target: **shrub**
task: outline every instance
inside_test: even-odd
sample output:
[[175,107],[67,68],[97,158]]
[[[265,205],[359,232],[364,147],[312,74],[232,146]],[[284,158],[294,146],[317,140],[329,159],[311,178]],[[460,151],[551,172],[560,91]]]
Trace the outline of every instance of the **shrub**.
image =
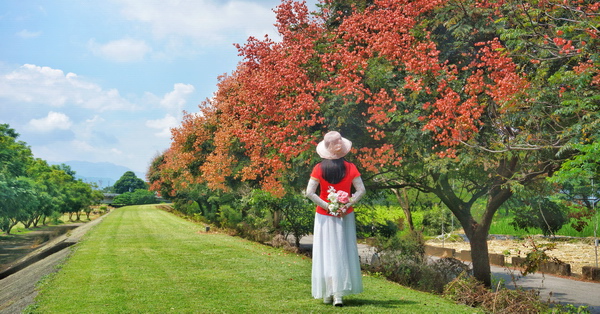
[[375,273],[380,273],[390,280],[422,291],[442,293],[444,286],[456,277],[463,272],[468,271],[468,267],[458,260],[452,259],[441,259],[432,263],[428,263],[425,257],[425,247],[423,238],[420,233],[408,233],[404,235],[399,235],[386,239],[382,237],[378,237],[375,245],[379,256],[379,261],[373,265],[367,266],[368,270]]
[[398,233],[399,229],[398,224],[392,221],[388,220],[382,223],[374,222],[366,224],[358,220],[356,225],[357,231],[357,236],[363,238],[374,237],[381,236],[387,238],[392,238]]
[[300,195],[287,195],[283,200],[284,202],[282,207],[283,217],[280,226],[286,240],[290,234],[294,237],[296,247],[299,247],[300,239],[304,236],[312,232],[314,222],[315,212],[314,205],[308,201],[308,199]]
[[133,205],[152,204],[157,203],[157,199],[154,192],[142,189],[138,189],[133,192],[126,192],[115,197],[113,203],[118,204],[129,205]]
[[198,204],[194,201],[188,200],[176,200],[174,203],[174,210],[178,211],[179,212],[185,216],[192,216],[195,214],[200,213],[200,209]]
[[229,228],[234,229],[242,220],[242,215],[241,211],[235,209],[228,205],[219,206],[220,208],[218,215],[218,221],[220,226],[224,228]]
[[400,207],[381,204],[376,205],[368,204],[368,200],[364,203],[362,199],[360,207],[356,208],[356,226],[357,236],[360,238],[366,238],[379,236],[392,237],[396,235],[403,223],[403,217],[404,215]]
[[259,190],[254,190],[243,200],[243,205],[247,210],[244,219],[244,224],[238,225],[238,231],[244,236],[264,243],[265,238],[271,238],[278,234],[282,234],[286,239],[289,234],[294,235],[297,247],[301,237],[308,234],[312,231],[314,220],[314,206],[304,197],[299,194],[288,194],[282,198],[277,198],[266,192]]

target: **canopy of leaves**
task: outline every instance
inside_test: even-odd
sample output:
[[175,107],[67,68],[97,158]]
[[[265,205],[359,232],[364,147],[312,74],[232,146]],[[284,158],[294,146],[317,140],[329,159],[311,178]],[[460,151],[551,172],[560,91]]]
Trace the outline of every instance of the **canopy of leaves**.
[[136,176],[134,172],[128,171],[123,174],[119,180],[117,180],[113,186],[115,193],[119,193],[132,192],[138,189],[147,189],[147,184],[141,179]]

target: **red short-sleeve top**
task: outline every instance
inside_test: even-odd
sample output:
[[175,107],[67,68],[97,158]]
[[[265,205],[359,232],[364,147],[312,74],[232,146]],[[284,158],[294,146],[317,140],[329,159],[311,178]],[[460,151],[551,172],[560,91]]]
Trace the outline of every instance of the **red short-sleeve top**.
[[[319,181],[320,189],[320,198],[327,201],[328,192],[327,191],[331,185],[336,191],[341,190],[351,194],[352,182],[354,179],[360,176],[360,174],[356,166],[352,163],[345,161],[344,162],[346,169],[346,175],[341,181],[336,184],[332,184],[328,182],[323,178],[320,163],[315,166],[311,174],[311,178],[313,178]],[[328,212],[327,210],[317,205],[316,212],[320,214],[332,216]],[[347,211],[348,214],[353,211],[352,206]]]

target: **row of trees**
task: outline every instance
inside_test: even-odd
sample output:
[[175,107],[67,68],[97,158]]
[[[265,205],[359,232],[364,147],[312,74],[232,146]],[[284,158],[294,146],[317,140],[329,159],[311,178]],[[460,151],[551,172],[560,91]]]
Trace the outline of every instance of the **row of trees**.
[[74,214],[79,221],[81,212],[84,212],[89,216],[91,209],[90,205],[99,202],[103,197],[101,192],[93,189],[90,185],[74,178],[75,172],[65,165],[50,165],[42,159],[34,158],[27,144],[17,140],[19,134],[7,124],[0,124],[0,231],[9,233],[14,226],[20,222],[27,228],[37,226],[48,218],[57,217],[65,213],[69,213],[71,220]]
[[[200,106],[200,112],[187,114],[180,127],[173,130],[173,143],[165,153],[155,158],[147,174],[152,188],[166,197],[195,200],[203,209],[215,208],[215,199],[259,189],[270,192],[274,198],[300,194],[308,179],[309,171],[318,160],[313,148],[327,130],[337,130],[355,143],[350,159],[358,164],[369,191],[393,191],[409,218],[411,201],[406,190],[411,189],[434,195],[450,209],[470,239],[474,276],[489,286],[491,282],[487,242],[488,232],[495,212],[515,194],[568,191],[585,205],[583,194],[590,195],[597,191],[588,188],[590,179],[598,179],[598,109],[600,104],[599,3],[595,1],[521,0],[354,0],[350,1],[324,0],[315,14],[310,14],[304,4],[286,0],[275,10],[281,41],[252,38],[238,48],[243,60],[232,73],[221,77],[216,94]],[[483,208],[477,216],[475,206]]]

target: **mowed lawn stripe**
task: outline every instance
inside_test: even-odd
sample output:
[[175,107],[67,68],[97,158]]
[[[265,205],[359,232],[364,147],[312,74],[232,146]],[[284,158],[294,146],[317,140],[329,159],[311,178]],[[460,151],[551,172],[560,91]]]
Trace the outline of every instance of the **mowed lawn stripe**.
[[[48,313],[146,313],[181,312],[189,313],[218,312],[236,313],[241,312],[326,312],[337,310],[310,296],[310,280],[311,262],[308,258],[228,235],[202,232],[200,226],[159,209],[152,205],[123,207],[114,211],[88,233],[59,272],[43,283],[33,312]],[[392,312],[459,313],[474,312],[470,308],[453,304],[434,295],[411,290],[385,280],[365,276],[365,293],[347,298],[344,310],[350,312]]]

